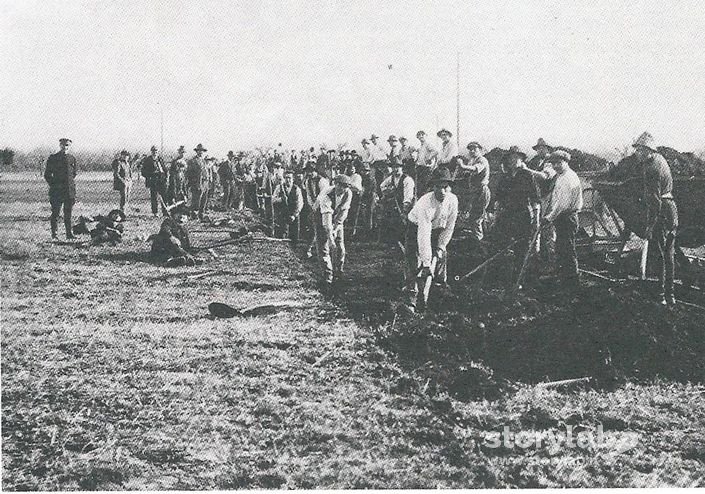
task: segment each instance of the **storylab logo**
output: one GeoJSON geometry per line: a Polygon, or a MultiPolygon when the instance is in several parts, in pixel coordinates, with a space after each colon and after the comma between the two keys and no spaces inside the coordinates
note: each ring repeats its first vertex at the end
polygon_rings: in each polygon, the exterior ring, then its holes
{"type": "Polygon", "coordinates": [[[509,449],[536,450],[547,449],[552,453],[565,449],[599,450],[603,451],[607,450],[614,454],[622,454],[636,447],[640,440],[639,434],[631,432],[619,432],[611,433],[605,432],[601,424],[593,429],[577,428],[571,425],[566,426],[565,431],[546,431],[526,430],[514,431],[508,426],[504,426],[502,431],[490,431],[484,435],[483,447],[494,449],[504,448],[509,449]]]}

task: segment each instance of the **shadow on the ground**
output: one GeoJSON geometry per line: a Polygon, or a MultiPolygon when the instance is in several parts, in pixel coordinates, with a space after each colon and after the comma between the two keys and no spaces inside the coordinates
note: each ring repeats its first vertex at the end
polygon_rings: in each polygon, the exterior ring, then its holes
{"type": "MultiPolygon", "coordinates": [[[[568,292],[554,282],[533,283],[512,297],[497,281],[503,274],[502,266],[487,271],[481,288],[478,281],[458,284],[449,289],[433,290],[427,314],[411,316],[399,311],[401,276],[400,254],[376,244],[349,242],[345,279],[336,286],[329,298],[346,309],[355,320],[370,327],[380,345],[397,354],[403,367],[426,381],[426,389],[448,392],[460,399],[491,398],[499,397],[504,386],[514,382],[532,383],[586,377],[590,377],[592,385],[609,388],[628,379],[650,379],[662,377],[680,381],[705,381],[705,366],[701,357],[705,349],[705,332],[700,328],[701,313],[683,306],[668,311],[652,300],[657,299],[648,287],[586,279],[578,290],[568,292]]],[[[481,260],[456,257],[456,265],[449,267],[452,279],[454,268],[461,274],[471,269],[481,260]]],[[[317,259],[302,261],[319,276],[317,259]]]]}

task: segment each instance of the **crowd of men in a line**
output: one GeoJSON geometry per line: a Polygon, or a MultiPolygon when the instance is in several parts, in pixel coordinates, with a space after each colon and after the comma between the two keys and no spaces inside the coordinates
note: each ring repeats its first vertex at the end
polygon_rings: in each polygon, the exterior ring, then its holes
{"type": "MultiPolygon", "coordinates": [[[[493,243],[498,247],[512,246],[514,273],[523,272],[528,258],[535,251],[555,249],[555,266],[559,281],[568,289],[579,285],[579,272],[575,243],[578,230],[578,212],[583,206],[582,187],[578,176],[570,167],[571,154],[554,149],[541,138],[533,148],[537,154],[527,162],[527,154],[513,145],[502,158],[502,176],[493,196],[489,188],[490,169],[481,143],[469,142],[466,153],[460,154],[449,130],[441,129],[437,134],[442,143],[438,150],[428,141],[425,131],[417,132],[418,147],[410,146],[404,137],[389,136],[384,147],[376,134],[361,141],[362,151],[326,149],[285,153],[280,145],[275,151],[262,154],[229,152],[226,160],[218,163],[201,143],[194,148],[194,156],[187,160],[184,145],[179,148],[176,156],[167,166],[155,145],[138,167],[150,192],[152,214],[168,213],[169,205],[189,201],[189,207],[178,209],[185,216],[203,218],[216,196],[217,185],[223,191],[218,207],[224,210],[248,208],[261,211],[272,224],[274,234],[297,242],[302,231],[308,235],[307,257],[313,257],[314,247],[321,266],[324,289],[330,289],[343,275],[346,253],[345,228],[355,236],[388,243],[404,257],[404,293],[412,311],[428,297],[427,281],[431,279],[437,284],[447,285],[447,251],[458,219],[458,199],[451,188],[463,181],[469,190],[469,236],[478,243],[483,239],[488,206],[493,203],[496,214],[493,230],[493,243]]],[[[648,219],[647,236],[654,237],[662,256],[661,282],[663,303],[673,304],[673,259],[677,214],[672,194],[672,177],[667,162],[657,151],[652,136],[645,132],[633,145],[643,167],[644,195],[648,219]]],[[[45,177],[50,186],[52,236],[56,239],[58,214],[63,203],[68,239],[72,236],[69,228],[75,188],[76,159],[67,153],[71,140],[60,139],[61,151],[49,157],[45,177]]],[[[125,150],[113,164],[114,188],[120,193],[120,210],[127,205],[135,171],[125,150]]]]}

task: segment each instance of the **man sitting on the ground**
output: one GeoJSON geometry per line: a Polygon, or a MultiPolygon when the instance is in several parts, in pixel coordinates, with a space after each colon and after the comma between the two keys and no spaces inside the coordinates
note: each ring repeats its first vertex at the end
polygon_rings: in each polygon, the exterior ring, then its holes
{"type": "Polygon", "coordinates": [[[194,265],[203,261],[191,255],[191,246],[189,233],[185,223],[188,216],[188,209],[184,206],[179,206],[172,211],[171,216],[164,219],[158,233],[152,236],[151,258],[154,262],[171,266],[194,265]]]}

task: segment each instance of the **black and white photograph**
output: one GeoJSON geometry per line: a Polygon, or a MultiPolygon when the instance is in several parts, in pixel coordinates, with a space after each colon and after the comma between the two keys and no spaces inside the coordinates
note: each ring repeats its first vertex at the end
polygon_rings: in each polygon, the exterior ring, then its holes
{"type": "Polygon", "coordinates": [[[700,0],[200,0],[0,0],[0,370],[2,491],[143,491],[686,488],[705,487],[705,7],[700,0]]]}

